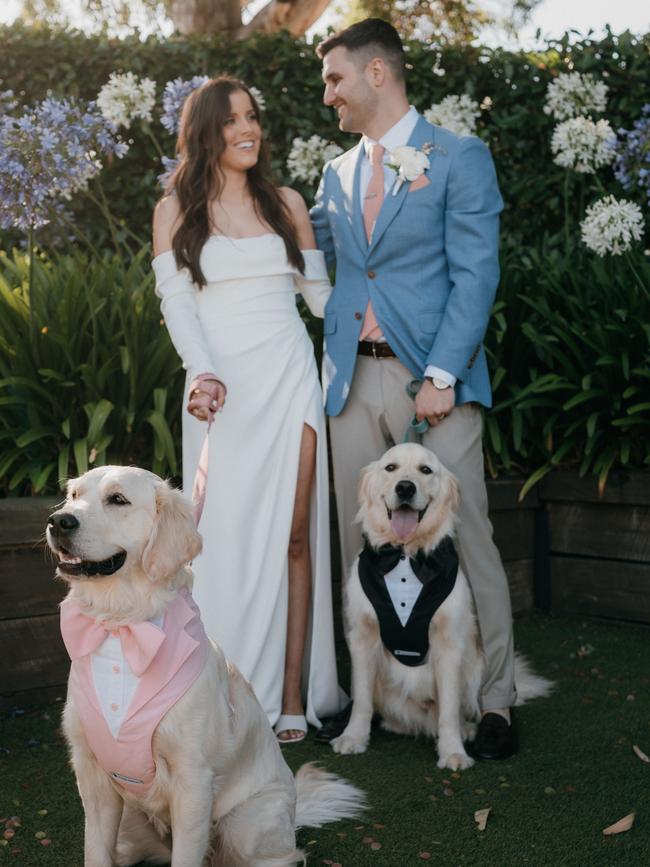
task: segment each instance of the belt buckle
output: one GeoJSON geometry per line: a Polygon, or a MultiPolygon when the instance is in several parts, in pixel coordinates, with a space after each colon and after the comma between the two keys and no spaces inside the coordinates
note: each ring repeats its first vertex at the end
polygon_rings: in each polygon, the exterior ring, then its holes
{"type": "Polygon", "coordinates": [[[372,341],[372,354],[374,359],[377,360],[378,358],[376,350],[376,341],[372,341]]]}

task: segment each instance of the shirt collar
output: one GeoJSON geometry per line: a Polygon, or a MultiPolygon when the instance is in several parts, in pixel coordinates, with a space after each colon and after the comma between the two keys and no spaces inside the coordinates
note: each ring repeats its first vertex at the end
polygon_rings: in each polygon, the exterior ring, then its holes
{"type": "MultiPolygon", "coordinates": [[[[416,108],[411,105],[405,115],[379,139],[379,143],[386,149],[386,155],[395,148],[406,144],[417,123],[419,117],[416,108]]],[[[363,145],[366,156],[370,159],[369,146],[375,143],[374,140],[364,135],[363,141],[363,145]]]]}

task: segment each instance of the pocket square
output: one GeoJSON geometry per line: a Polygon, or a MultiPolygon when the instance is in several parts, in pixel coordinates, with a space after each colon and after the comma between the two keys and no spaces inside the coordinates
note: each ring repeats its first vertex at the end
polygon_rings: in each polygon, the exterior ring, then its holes
{"type": "Polygon", "coordinates": [[[422,188],[430,184],[430,180],[425,176],[427,175],[422,174],[410,184],[408,191],[410,193],[417,190],[422,188]]]}

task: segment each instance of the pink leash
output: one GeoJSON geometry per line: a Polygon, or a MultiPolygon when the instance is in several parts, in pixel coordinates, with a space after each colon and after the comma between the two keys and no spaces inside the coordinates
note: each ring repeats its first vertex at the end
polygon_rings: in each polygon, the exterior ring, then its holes
{"type": "MultiPolygon", "coordinates": [[[[203,408],[208,411],[208,425],[206,435],[202,447],[192,489],[192,499],[194,506],[194,516],[195,522],[198,528],[204,506],[207,486],[209,455],[209,436],[216,412],[212,400],[206,393],[190,398],[188,405],[188,410],[203,408]]],[[[202,382],[207,380],[216,381],[216,377],[211,374],[200,374],[191,382],[189,392],[190,396],[196,389],[200,390],[202,382]]]]}

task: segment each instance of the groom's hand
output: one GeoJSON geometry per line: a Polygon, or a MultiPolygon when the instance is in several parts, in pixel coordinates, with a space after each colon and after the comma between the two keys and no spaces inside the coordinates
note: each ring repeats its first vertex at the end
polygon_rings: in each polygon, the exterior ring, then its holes
{"type": "Polygon", "coordinates": [[[453,410],[455,403],[455,391],[452,387],[442,390],[436,388],[429,380],[425,379],[415,398],[415,412],[418,422],[426,418],[430,426],[434,427],[446,418],[453,410]]]}

